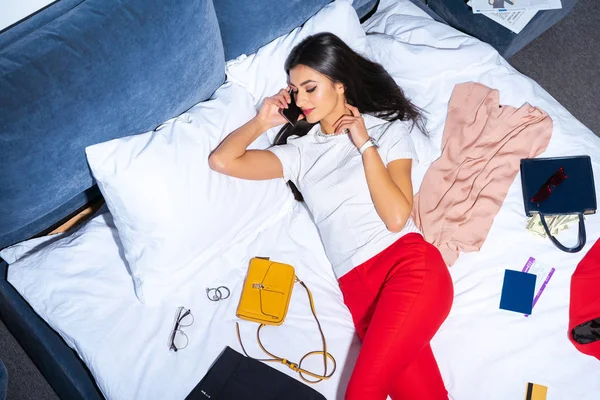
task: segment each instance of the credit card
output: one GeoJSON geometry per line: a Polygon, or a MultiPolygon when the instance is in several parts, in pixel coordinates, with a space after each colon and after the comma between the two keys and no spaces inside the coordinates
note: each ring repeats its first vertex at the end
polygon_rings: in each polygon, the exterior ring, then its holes
{"type": "Polygon", "coordinates": [[[526,391],[525,400],[546,400],[547,396],[547,392],[548,388],[545,386],[529,382],[528,381],[526,391]]]}

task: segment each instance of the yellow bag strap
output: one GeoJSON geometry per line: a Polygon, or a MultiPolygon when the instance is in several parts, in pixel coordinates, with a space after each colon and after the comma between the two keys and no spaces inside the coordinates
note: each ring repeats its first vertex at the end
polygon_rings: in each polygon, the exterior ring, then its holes
{"type": "MultiPolygon", "coordinates": [[[[296,275],[295,281],[303,286],[306,290],[309,300],[312,313],[317,324],[321,335],[323,346],[323,350],[316,351],[312,351],[304,355],[297,364],[286,359],[275,355],[266,350],[260,339],[260,331],[266,325],[262,324],[257,328],[257,337],[258,343],[262,350],[273,358],[267,359],[256,359],[265,362],[279,362],[287,366],[298,373],[302,380],[308,383],[314,384],[330,378],[334,373],[337,366],[335,358],[327,351],[327,346],[325,336],[317,316],[311,291],[308,288],[303,281],[299,280],[296,275]],[[319,355],[323,354],[324,370],[322,375],[311,372],[302,368],[302,362],[308,357],[312,355],[319,355]],[[333,362],[333,369],[328,375],[328,359],[333,362]],[[303,375],[307,375],[317,379],[315,380],[309,380],[303,375]]],[[[251,358],[246,351],[243,345],[239,329],[239,323],[236,321],[236,330],[239,342],[245,355],[251,358]]]]}

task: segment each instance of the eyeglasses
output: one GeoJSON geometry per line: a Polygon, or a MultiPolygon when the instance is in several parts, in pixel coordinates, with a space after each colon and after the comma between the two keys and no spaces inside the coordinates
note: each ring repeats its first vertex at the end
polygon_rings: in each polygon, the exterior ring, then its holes
{"type": "Polygon", "coordinates": [[[169,337],[169,351],[173,351],[176,352],[183,349],[187,346],[189,341],[187,336],[180,328],[188,327],[193,324],[194,318],[190,310],[183,307],[178,307],[175,314],[175,319],[174,324],[169,337]]]}
{"type": "Polygon", "coordinates": [[[539,207],[539,203],[545,201],[549,197],[552,192],[552,187],[557,187],[569,177],[565,173],[564,168],[561,166],[540,188],[535,195],[531,198],[531,202],[536,203],[539,207]]]}

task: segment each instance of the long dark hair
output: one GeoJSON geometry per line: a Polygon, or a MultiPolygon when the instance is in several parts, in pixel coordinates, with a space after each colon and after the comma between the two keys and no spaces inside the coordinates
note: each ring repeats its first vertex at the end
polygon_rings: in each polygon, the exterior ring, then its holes
{"type": "MultiPolygon", "coordinates": [[[[357,53],[338,37],[334,34],[325,32],[309,36],[293,48],[286,60],[285,65],[286,72],[289,76],[290,70],[299,65],[304,65],[326,76],[333,82],[343,84],[345,88],[345,96],[348,103],[358,108],[361,113],[366,113],[388,121],[400,120],[405,121],[411,121],[425,134],[425,122],[421,111],[405,97],[403,90],[398,86],[383,66],[364,57],[357,53]]],[[[274,141],[275,145],[285,144],[290,136],[305,136],[315,124],[302,120],[293,125],[287,123],[280,131],[274,141]]],[[[302,196],[290,181],[290,186],[296,198],[301,201],[302,196]]]]}

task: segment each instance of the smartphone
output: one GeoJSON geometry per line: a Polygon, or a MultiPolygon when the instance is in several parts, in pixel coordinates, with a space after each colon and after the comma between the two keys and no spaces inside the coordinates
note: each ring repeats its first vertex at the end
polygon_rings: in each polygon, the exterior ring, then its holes
{"type": "Polygon", "coordinates": [[[280,114],[287,120],[290,124],[295,125],[302,111],[296,104],[294,99],[294,95],[292,91],[289,92],[290,96],[292,102],[288,104],[288,109],[279,109],[280,114]]]}

